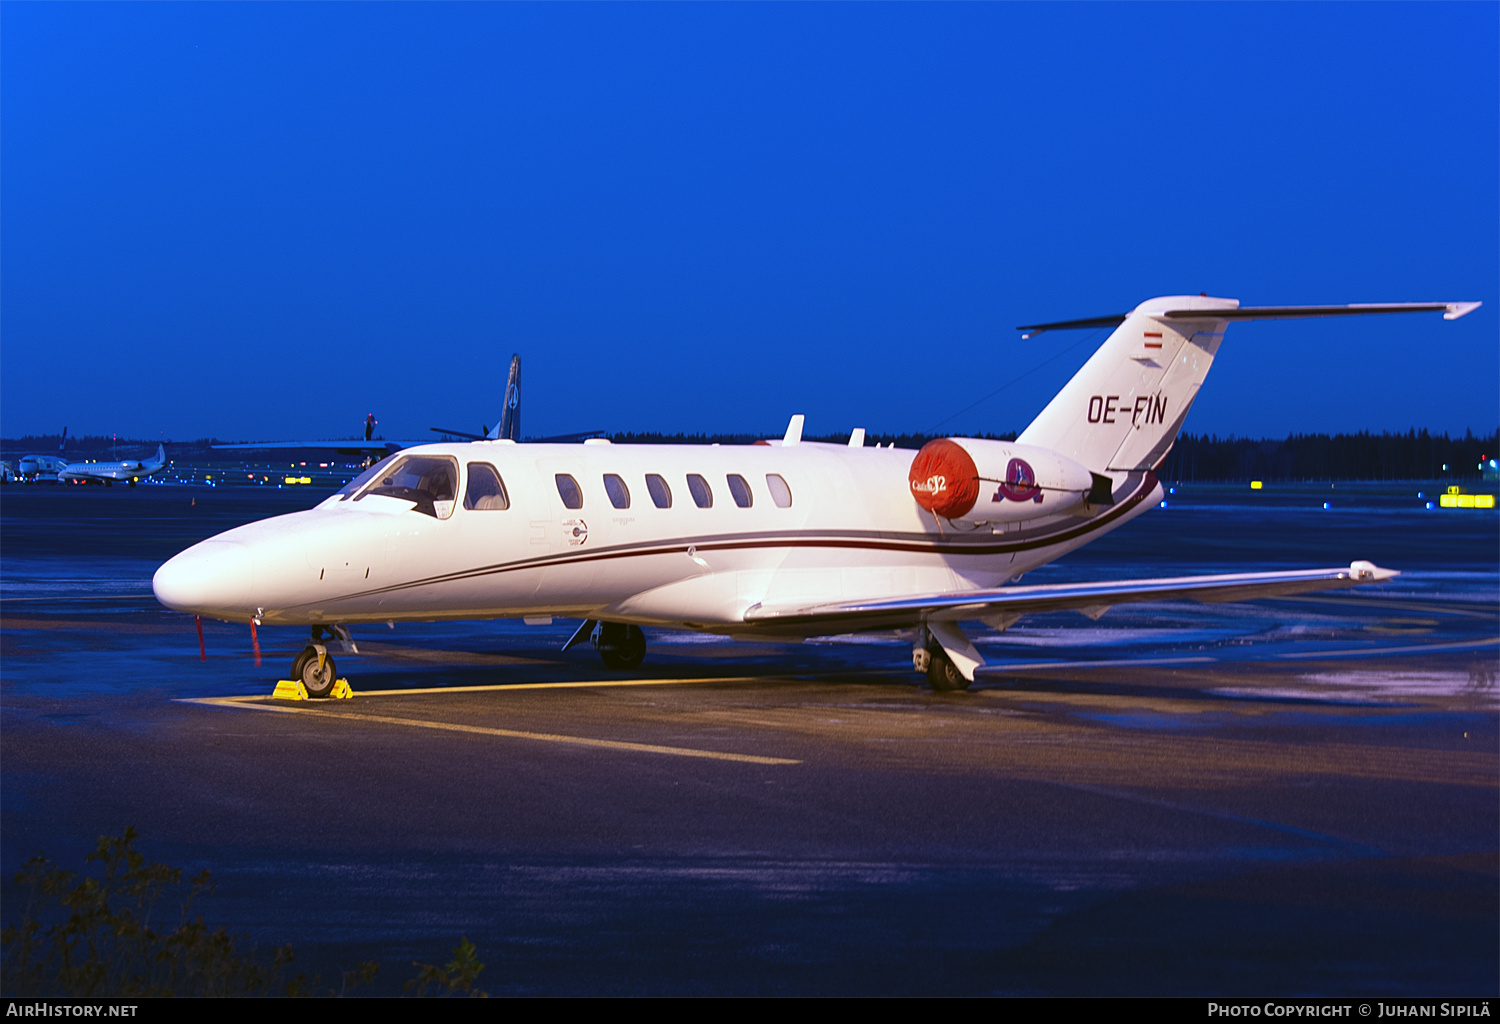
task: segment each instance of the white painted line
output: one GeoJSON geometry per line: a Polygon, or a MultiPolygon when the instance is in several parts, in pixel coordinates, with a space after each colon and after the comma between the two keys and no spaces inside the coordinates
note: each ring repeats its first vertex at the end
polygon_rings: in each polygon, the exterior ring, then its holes
{"type": "MultiPolygon", "coordinates": [[[[767,765],[800,765],[800,760],[558,734],[540,733],[407,718],[324,710],[339,703],[335,701],[262,703],[270,698],[258,696],[235,696],[231,697],[177,699],[181,703],[295,714],[312,714],[320,717],[386,724],[516,739],[558,743],[624,751],[767,765]]],[[[410,695],[430,693],[488,691],[604,685],[617,686],[709,682],[732,682],[758,679],[763,677],[733,677],[724,679],[615,681],[602,684],[575,682],[422,689],[401,691],[376,691],[358,696],[367,696],[376,693],[404,693],[410,695]]]]}
{"type": "Polygon", "coordinates": [[[697,749],[555,734],[541,733],[385,716],[332,712],[316,709],[278,709],[311,714],[321,717],[337,718],[360,722],[370,722],[516,739],[522,739],[642,753],[649,753],[767,765],[784,765],[799,764],[798,760],[697,749]]]}

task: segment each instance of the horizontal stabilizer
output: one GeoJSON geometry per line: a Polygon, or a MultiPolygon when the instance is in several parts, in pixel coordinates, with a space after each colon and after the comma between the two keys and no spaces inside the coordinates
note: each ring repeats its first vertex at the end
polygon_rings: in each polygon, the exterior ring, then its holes
{"type": "MultiPolygon", "coordinates": [[[[1372,303],[1337,305],[1245,307],[1232,308],[1141,310],[1146,315],[1167,320],[1201,320],[1206,319],[1236,321],[1425,312],[1442,312],[1445,320],[1455,320],[1478,308],[1482,302],[1457,302],[1427,303],[1372,303]]],[[[1030,338],[1048,330],[1080,329],[1117,326],[1125,321],[1129,313],[1020,326],[1024,338],[1030,338]]]]}

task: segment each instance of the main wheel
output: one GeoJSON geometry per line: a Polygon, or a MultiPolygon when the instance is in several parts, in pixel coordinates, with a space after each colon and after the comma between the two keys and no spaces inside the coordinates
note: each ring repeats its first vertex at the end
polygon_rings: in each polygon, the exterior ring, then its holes
{"type": "Polygon", "coordinates": [[[927,676],[930,685],[934,691],[943,692],[957,690],[967,690],[972,682],[965,678],[943,649],[937,648],[929,651],[929,658],[927,676]]]}
{"type": "Polygon", "coordinates": [[[331,656],[325,654],[320,669],[317,649],[309,645],[302,650],[293,662],[292,671],[292,678],[301,682],[310,697],[317,698],[327,697],[332,691],[337,677],[335,663],[331,656]]]}
{"type": "Polygon", "coordinates": [[[603,623],[601,629],[598,649],[606,667],[618,670],[635,670],[642,663],[646,649],[646,642],[643,631],[638,626],[614,623],[603,623]]]}

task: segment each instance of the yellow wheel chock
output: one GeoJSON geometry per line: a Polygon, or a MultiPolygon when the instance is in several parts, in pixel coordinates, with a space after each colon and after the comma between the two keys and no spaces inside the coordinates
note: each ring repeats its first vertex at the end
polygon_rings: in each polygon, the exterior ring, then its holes
{"type": "MultiPolygon", "coordinates": [[[[305,687],[301,681],[295,680],[279,680],[276,685],[272,695],[273,699],[278,699],[304,701],[310,699],[305,687]]],[[[354,694],[346,678],[337,679],[327,699],[351,699],[354,694]]]]}

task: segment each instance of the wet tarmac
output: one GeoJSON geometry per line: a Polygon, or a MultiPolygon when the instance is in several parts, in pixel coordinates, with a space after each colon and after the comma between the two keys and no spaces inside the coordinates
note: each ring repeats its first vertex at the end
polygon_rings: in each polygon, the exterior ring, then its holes
{"type": "Polygon", "coordinates": [[[490,994],[857,994],[1500,995],[1500,621],[1500,519],[1485,510],[1426,510],[1421,485],[1327,486],[1243,489],[1181,486],[1167,505],[1026,580],[1030,582],[1335,565],[1361,557],[1404,572],[1389,585],[1303,599],[1231,605],[1167,604],[1116,609],[1097,622],[1069,613],[1033,617],[976,640],[992,667],[969,694],[933,695],[909,669],[909,645],[869,636],[780,646],[650,630],[648,662],[635,677],[606,671],[587,647],[558,653],[576,623],[439,623],[356,629],[361,654],[338,659],[356,699],[292,705],[266,696],[305,640],[302,629],[261,629],[258,667],[247,627],[206,622],[203,662],[191,619],[157,607],[148,587],[155,566],[185,545],[241,522],[310,505],[318,495],[247,487],[7,488],[0,495],[0,857],[6,922],[18,909],[10,877],[35,852],[77,868],[98,837],[134,826],[149,857],[215,876],[219,888],[198,910],[265,949],[290,941],[302,968],[330,977],[367,959],[383,964],[377,991],[397,992],[413,961],[444,962],[461,936],[477,944],[490,994]]]}

